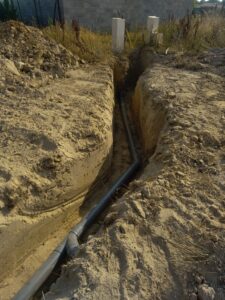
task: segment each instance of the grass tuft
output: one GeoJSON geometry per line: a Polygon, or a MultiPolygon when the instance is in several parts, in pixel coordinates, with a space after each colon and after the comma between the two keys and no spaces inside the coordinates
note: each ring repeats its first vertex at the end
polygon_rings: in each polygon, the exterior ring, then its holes
{"type": "Polygon", "coordinates": [[[221,11],[213,14],[206,14],[202,16],[187,16],[179,21],[175,20],[171,20],[162,24],[161,25],[159,31],[163,33],[164,37],[164,48],[171,48],[176,51],[191,52],[199,52],[207,49],[213,47],[225,47],[225,16],[221,11]]]}
{"type": "MultiPolygon", "coordinates": [[[[73,53],[77,55],[82,59],[90,63],[98,62],[100,61],[104,63],[110,63],[113,61],[112,46],[112,41],[111,34],[105,33],[101,33],[93,32],[87,29],[83,28],[79,28],[79,34],[72,26],[66,25],[63,28],[58,24],[54,25],[51,25],[43,29],[44,34],[48,37],[52,38],[69,50],[73,53]]],[[[134,49],[139,46],[142,42],[142,35],[140,31],[132,32],[126,31],[125,53],[130,53],[134,49]]]]}

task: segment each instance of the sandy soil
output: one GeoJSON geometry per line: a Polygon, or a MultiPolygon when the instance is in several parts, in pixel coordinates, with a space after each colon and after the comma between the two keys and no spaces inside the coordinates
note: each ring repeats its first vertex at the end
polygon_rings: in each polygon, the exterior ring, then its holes
{"type": "Polygon", "coordinates": [[[218,72],[218,67],[209,64],[219,58],[221,66],[225,56],[225,50],[218,53],[212,53],[199,59],[187,58],[174,59],[155,64],[146,70],[139,80],[136,88],[132,106],[142,140],[148,162],[140,177],[129,185],[129,189],[111,208],[99,231],[84,244],[78,257],[64,266],[62,274],[44,299],[148,299],[169,300],[180,299],[202,300],[225,299],[225,280],[224,276],[225,264],[225,195],[225,103],[224,99],[225,79],[222,72],[218,72]]]}
{"type": "MultiPolygon", "coordinates": [[[[0,288],[7,286],[8,291],[13,292],[13,280],[10,284],[5,278],[7,274],[18,269],[20,263],[40,245],[52,238],[52,243],[48,243],[47,251],[39,250],[44,254],[29,262],[29,277],[48,254],[57,245],[68,230],[84,212],[80,212],[81,201],[96,185],[104,176],[110,166],[113,147],[113,120],[114,100],[112,70],[106,66],[88,66],[61,46],[52,41],[45,38],[39,30],[13,22],[0,24],[0,99],[1,109],[0,132],[0,236],[1,243],[0,256],[0,288]],[[56,239],[55,234],[57,230],[59,234],[56,239]]],[[[0,295],[4,300],[12,298],[1,291],[0,295]]],[[[23,284],[24,279],[19,281],[23,284]]]]}
{"type": "MultiPolygon", "coordinates": [[[[0,208],[11,209],[19,205],[21,212],[46,209],[54,207],[84,190],[92,175],[82,174],[76,175],[76,169],[85,171],[81,160],[86,160],[90,153],[100,149],[100,145],[106,145],[105,153],[99,153],[100,157],[108,155],[112,146],[112,121],[113,101],[112,78],[111,70],[106,67],[90,68],[85,66],[79,68],[80,60],[71,53],[53,41],[46,39],[40,31],[34,28],[25,26],[19,23],[9,22],[0,26],[1,45],[0,50],[1,74],[0,80],[1,102],[1,168],[0,172],[1,184],[0,188],[1,200],[0,208]],[[75,180],[76,184],[72,184],[75,180]]],[[[96,176],[100,168],[97,158],[93,169],[96,176]]]]}
{"type": "Polygon", "coordinates": [[[3,96],[1,100],[2,107],[1,130],[2,137],[1,142],[1,176],[2,180],[1,184],[2,208],[19,209],[21,213],[39,211],[53,208],[82,192],[94,181],[103,167],[102,161],[105,161],[107,168],[107,158],[110,162],[110,153],[112,146],[112,121],[113,103],[112,80],[110,70],[104,69],[84,68],[69,72],[69,78],[56,80],[43,87],[34,87],[24,95],[24,91],[18,92],[3,96]],[[95,161],[93,162],[90,153],[94,153],[95,161]],[[93,169],[89,175],[88,168],[93,169]]]}

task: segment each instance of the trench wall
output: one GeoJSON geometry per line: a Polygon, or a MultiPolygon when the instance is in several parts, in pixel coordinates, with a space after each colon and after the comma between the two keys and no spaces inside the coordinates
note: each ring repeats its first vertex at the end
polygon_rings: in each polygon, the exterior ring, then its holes
{"type": "Polygon", "coordinates": [[[141,76],[137,83],[132,101],[132,107],[133,119],[135,120],[137,129],[138,129],[141,140],[144,153],[146,157],[150,157],[154,152],[156,148],[160,134],[166,122],[166,112],[164,108],[161,104],[156,102],[153,93],[149,92],[148,85],[145,81],[144,77],[141,76]]]}

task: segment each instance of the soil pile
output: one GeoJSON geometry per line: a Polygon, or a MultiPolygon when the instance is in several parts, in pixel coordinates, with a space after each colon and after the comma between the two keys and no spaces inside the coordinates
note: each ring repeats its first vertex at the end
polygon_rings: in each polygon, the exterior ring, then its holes
{"type": "Polygon", "coordinates": [[[64,76],[66,70],[72,66],[79,66],[79,62],[84,62],[63,47],[62,45],[58,44],[53,40],[46,38],[40,30],[33,27],[28,27],[21,23],[13,21],[10,21],[5,23],[0,23],[0,58],[6,58],[13,62],[18,70],[23,73],[28,75],[33,78],[37,77],[39,78],[48,76],[56,78],[64,76]]]}
{"type": "Polygon", "coordinates": [[[111,163],[113,139],[113,120],[114,100],[112,70],[106,66],[88,66],[64,48],[53,41],[45,38],[39,30],[16,22],[0,23],[0,103],[1,107],[0,134],[0,236],[1,243],[0,256],[0,280],[1,298],[10,299],[48,256],[69,230],[80,218],[84,212],[80,212],[80,207],[84,199],[104,177],[111,163]],[[28,265],[21,265],[25,259],[28,265]]]}
{"type": "Polygon", "coordinates": [[[90,183],[99,175],[102,166],[97,157],[107,166],[107,155],[109,161],[112,142],[112,114],[113,104],[112,75],[110,70],[105,67],[94,68],[86,67],[74,71],[73,67],[78,61],[73,55],[61,46],[45,38],[39,30],[16,22],[0,23],[0,52],[1,72],[0,77],[1,113],[0,130],[1,138],[0,201],[2,209],[12,209],[20,202],[20,211],[25,211],[24,206],[30,211],[52,208],[72,198],[85,190],[90,183]],[[89,153],[100,150],[93,163],[89,153]],[[92,176],[84,167],[89,164],[88,168],[93,169],[92,176]],[[58,79],[58,75],[63,77],[58,79]]]}
{"type": "Polygon", "coordinates": [[[133,102],[133,110],[147,156],[152,155],[139,179],[130,184],[129,191],[112,206],[100,230],[82,246],[80,255],[64,267],[62,274],[45,299],[153,299],[163,300],[198,299],[202,300],[225,299],[225,283],[224,279],[225,261],[225,137],[225,103],[224,99],[225,79],[221,74],[216,74],[214,68],[209,65],[195,66],[195,71],[185,69],[185,65],[173,68],[170,61],[165,66],[165,60],[163,64],[158,63],[146,70],[138,81],[133,102]]]}

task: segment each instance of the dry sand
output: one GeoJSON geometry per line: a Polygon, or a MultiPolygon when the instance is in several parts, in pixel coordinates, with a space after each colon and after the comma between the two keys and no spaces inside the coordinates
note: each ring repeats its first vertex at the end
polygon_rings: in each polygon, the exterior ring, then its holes
{"type": "Polygon", "coordinates": [[[105,175],[111,163],[113,144],[113,120],[114,100],[112,70],[106,66],[88,66],[61,46],[52,41],[45,38],[39,30],[14,22],[0,24],[0,102],[1,106],[0,135],[0,236],[1,243],[0,258],[0,299],[10,299],[18,285],[24,284],[26,279],[22,275],[30,276],[40,264],[61,240],[68,230],[80,217],[79,207],[86,194],[90,192],[105,175]],[[48,243],[47,250],[40,250],[41,255],[29,261],[29,266],[25,270],[18,269],[21,263],[40,245],[51,239],[54,241],[48,243]],[[7,280],[6,276],[12,272],[21,278],[15,282],[7,280]]]}
{"type": "MultiPolygon", "coordinates": [[[[186,60],[181,63],[176,60],[155,64],[146,70],[139,80],[136,88],[132,106],[147,157],[151,156],[140,177],[129,185],[129,189],[110,209],[100,230],[88,239],[87,243],[82,246],[79,256],[64,266],[62,274],[44,298],[49,300],[54,299],[123,299],[170,300],[197,299],[202,300],[225,299],[225,282],[224,278],[225,262],[225,116],[225,103],[224,99],[225,79],[217,67],[197,61],[195,65],[192,58],[187,59],[192,62],[192,68],[186,60]]],[[[220,61],[225,58],[225,51],[220,51],[220,61]]],[[[210,54],[213,62],[215,61],[214,54],[210,54]]]]}
{"type": "MultiPolygon", "coordinates": [[[[21,93],[17,90],[11,93],[3,95],[1,99],[1,172],[1,202],[2,209],[15,210],[24,213],[33,213],[57,207],[60,204],[85,191],[88,185],[105,171],[101,161],[105,161],[105,168],[107,168],[107,159],[110,163],[112,144],[112,122],[113,104],[112,75],[109,69],[99,67],[98,69],[92,68],[78,69],[67,73],[69,78],[55,80],[44,86],[36,86],[27,91],[22,90],[21,93]]],[[[11,87],[5,85],[6,89],[11,87]]]]}

